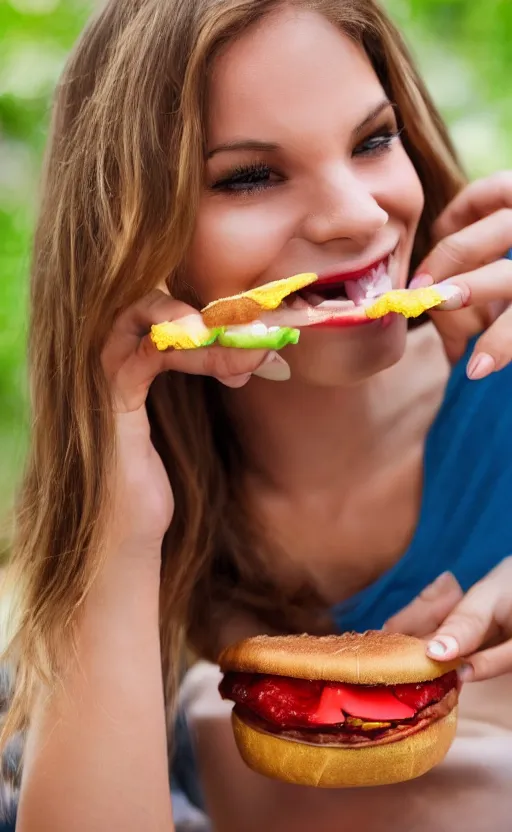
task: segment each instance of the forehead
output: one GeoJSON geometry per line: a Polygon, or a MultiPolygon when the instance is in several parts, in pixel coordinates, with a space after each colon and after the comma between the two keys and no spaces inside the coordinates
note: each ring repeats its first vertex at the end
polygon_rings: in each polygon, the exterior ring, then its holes
{"type": "Polygon", "coordinates": [[[363,49],[318,13],[287,9],[268,16],[239,39],[228,45],[225,50],[214,62],[210,80],[208,130],[210,140],[215,142],[236,136],[259,136],[264,130],[266,139],[272,138],[271,133],[279,133],[280,140],[308,124],[311,129],[321,130],[323,125],[328,128],[343,116],[352,123],[364,119],[369,107],[379,102],[383,95],[380,83],[363,49]]]}

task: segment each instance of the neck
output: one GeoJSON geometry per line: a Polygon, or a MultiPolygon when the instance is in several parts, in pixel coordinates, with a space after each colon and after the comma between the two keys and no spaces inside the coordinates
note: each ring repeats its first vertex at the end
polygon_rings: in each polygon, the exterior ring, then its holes
{"type": "Polygon", "coordinates": [[[353,487],[357,480],[362,482],[374,471],[392,462],[399,454],[405,441],[419,441],[424,437],[440,403],[448,374],[448,367],[438,336],[430,324],[410,333],[404,356],[396,365],[351,388],[314,388],[291,381],[284,383],[266,381],[255,377],[242,389],[226,391],[228,407],[248,456],[250,478],[264,487],[292,495],[306,490],[320,492],[353,487]]]}

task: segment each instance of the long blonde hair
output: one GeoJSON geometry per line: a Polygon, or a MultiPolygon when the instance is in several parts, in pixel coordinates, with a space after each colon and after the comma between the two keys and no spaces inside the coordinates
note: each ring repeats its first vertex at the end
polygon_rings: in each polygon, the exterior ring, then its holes
{"type": "MultiPolygon", "coordinates": [[[[100,564],[109,501],[108,478],[115,451],[114,422],[100,360],[101,350],[117,314],[165,280],[172,294],[183,295],[179,274],[192,234],[204,163],[203,117],[208,66],[219,49],[280,4],[276,0],[111,0],[86,28],[69,61],[57,90],[33,257],[29,357],[33,415],[31,447],[19,500],[12,566],[16,584],[17,625],[8,652],[17,669],[14,697],[4,730],[4,738],[26,724],[37,682],[54,684],[66,659],[77,615],[100,564]]],[[[175,657],[185,632],[197,650],[214,659],[216,622],[224,605],[252,608],[268,625],[287,630],[302,626],[300,612],[317,604],[307,586],[285,595],[263,566],[264,539],[236,483],[244,459],[223,410],[217,384],[207,379],[167,373],[154,382],[147,402],[153,440],[169,474],[176,501],[175,516],[163,546],[161,621],[164,665],[171,692],[175,657]]],[[[405,145],[422,182],[427,202],[417,235],[412,266],[430,247],[432,221],[465,182],[452,143],[396,29],[374,0],[303,0],[306,7],[321,13],[364,46],[387,94],[397,105],[405,145]]]]}

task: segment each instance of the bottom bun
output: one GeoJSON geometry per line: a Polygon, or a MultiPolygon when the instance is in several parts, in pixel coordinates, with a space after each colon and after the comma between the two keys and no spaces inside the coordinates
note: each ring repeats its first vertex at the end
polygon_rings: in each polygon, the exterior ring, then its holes
{"type": "Polygon", "coordinates": [[[457,706],[450,714],[405,739],[379,746],[352,748],[313,745],[292,741],[259,731],[243,722],[236,714],[232,712],[232,724],[237,747],[245,763],[253,770],[268,777],[299,785],[329,788],[339,788],[386,785],[407,781],[423,775],[444,759],[455,737],[457,725],[457,706]]]}

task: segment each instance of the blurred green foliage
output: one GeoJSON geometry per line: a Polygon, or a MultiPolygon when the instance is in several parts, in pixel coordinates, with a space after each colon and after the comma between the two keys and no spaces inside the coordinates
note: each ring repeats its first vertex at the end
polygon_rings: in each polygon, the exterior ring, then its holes
{"type": "MultiPolygon", "coordinates": [[[[98,4],[90,0],[0,0],[0,514],[7,508],[22,468],[28,419],[24,359],[26,329],[27,275],[29,265],[31,233],[37,208],[37,188],[41,156],[48,122],[52,91],[68,52],[92,9],[98,4]]],[[[470,174],[480,176],[501,167],[512,167],[512,48],[512,0],[383,0],[402,29],[418,60],[433,94],[448,122],[470,174]]]]}

